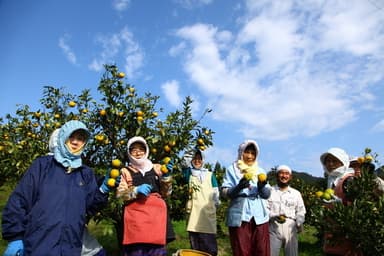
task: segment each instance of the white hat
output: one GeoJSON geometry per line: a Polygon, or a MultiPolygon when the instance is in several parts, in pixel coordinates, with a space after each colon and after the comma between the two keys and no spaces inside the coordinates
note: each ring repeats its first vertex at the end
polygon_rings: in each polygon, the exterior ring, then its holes
{"type": "Polygon", "coordinates": [[[344,166],[348,167],[350,161],[349,156],[343,149],[334,147],[327,150],[328,151],[324,153],[320,156],[320,160],[323,166],[325,165],[325,160],[326,156],[330,154],[332,155],[341,161],[343,165],[344,166]]]}
{"type": "Polygon", "coordinates": [[[289,166],[285,165],[279,165],[276,170],[278,171],[276,172],[282,171],[280,170],[285,170],[289,172],[291,175],[292,171],[291,168],[289,166]]]}

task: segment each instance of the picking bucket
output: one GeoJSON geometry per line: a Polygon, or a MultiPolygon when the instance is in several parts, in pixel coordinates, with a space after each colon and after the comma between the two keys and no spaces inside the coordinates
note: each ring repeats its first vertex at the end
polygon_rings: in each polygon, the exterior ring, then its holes
{"type": "Polygon", "coordinates": [[[172,255],[177,256],[211,256],[211,254],[204,252],[196,250],[190,249],[180,249],[174,254],[172,255]]]}

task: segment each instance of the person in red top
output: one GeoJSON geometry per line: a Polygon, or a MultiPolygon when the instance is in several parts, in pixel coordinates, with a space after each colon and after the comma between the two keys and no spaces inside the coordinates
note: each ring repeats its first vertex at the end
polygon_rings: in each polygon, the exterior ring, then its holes
{"type": "MultiPolygon", "coordinates": [[[[325,204],[325,207],[332,208],[335,203],[341,203],[348,204],[348,200],[346,194],[346,189],[347,183],[354,175],[353,169],[349,168],[349,156],[342,148],[330,148],[329,150],[321,155],[320,160],[323,166],[326,175],[328,179],[328,183],[327,187],[334,189],[335,194],[331,200],[324,200],[325,204]]],[[[324,255],[333,256],[339,255],[340,256],[360,256],[361,254],[355,251],[353,244],[344,236],[338,237],[329,232],[324,232],[324,240],[323,249],[324,255]]],[[[334,227],[337,227],[337,223],[331,219],[325,219],[329,222],[334,223],[334,227]]]]}

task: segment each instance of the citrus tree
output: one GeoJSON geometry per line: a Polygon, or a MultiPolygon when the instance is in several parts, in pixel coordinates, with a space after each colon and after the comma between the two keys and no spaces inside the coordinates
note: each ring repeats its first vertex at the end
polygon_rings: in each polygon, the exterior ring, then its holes
{"type": "MultiPolygon", "coordinates": [[[[91,132],[91,138],[83,155],[83,162],[93,168],[98,176],[103,176],[108,170],[119,168],[127,164],[127,140],[134,136],[142,136],[147,140],[150,150],[150,157],[153,162],[160,163],[172,159],[174,166],[173,176],[174,180],[172,197],[168,201],[171,211],[172,218],[178,220],[184,217],[184,207],[187,196],[185,186],[180,182],[181,178],[178,166],[183,152],[196,147],[203,150],[212,145],[212,136],[214,132],[210,129],[201,125],[201,120],[212,110],[206,109],[198,120],[193,118],[191,107],[192,101],[190,97],[186,97],[181,108],[173,112],[165,113],[163,109],[156,106],[159,97],[148,92],[141,95],[137,92],[136,87],[125,82],[124,73],[119,71],[116,65],[105,65],[105,71],[99,83],[98,90],[99,100],[94,99],[91,95],[90,90],[84,90],[78,95],[65,92],[64,88],[57,88],[50,86],[44,87],[43,96],[40,100],[41,105],[40,109],[32,109],[27,105],[18,105],[14,116],[8,114],[0,120],[0,185],[6,183],[15,184],[29,167],[33,160],[39,156],[47,154],[49,138],[54,129],[60,128],[63,123],[70,120],[79,120],[85,123],[91,132]]],[[[96,216],[94,220],[109,219],[118,227],[122,227],[121,220],[122,203],[115,198],[114,194],[110,193],[110,204],[96,216]]]]}
{"type": "MultiPolygon", "coordinates": [[[[345,204],[341,203],[333,203],[330,207],[329,205],[321,207],[321,210],[315,212],[315,217],[317,218],[316,227],[323,232],[331,233],[333,237],[345,237],[349,239],[354,247],[354,252],[362,252],[363,255],[384,255],[384,201],[383,190],[378,190],[377,177],[374,172],[375,166],[373,162],[378,154],[371,155],[371,149],[366,149],[363,156],[359,158],[361,165],[361,177],[355,177],[349,182],[346,188],[346,194],[350,203],[345,204]]],[[[317,195],[321,197],[321,193],[317,195]]]]}

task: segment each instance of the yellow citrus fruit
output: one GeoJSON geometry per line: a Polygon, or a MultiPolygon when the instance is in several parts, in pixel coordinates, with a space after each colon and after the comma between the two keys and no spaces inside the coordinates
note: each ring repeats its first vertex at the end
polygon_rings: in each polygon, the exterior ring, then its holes
{"type": "Polygon", "coordinates": [[[137,120],[139,123],[143,121],[145,119],[141,116],[137,116],[137,120]]]}
{"type": "Polygon", "coordinates": [[[100,134],[99,134],[95,136],[95,138],[98,142],[102,142],[104,139],[104,135],[100,134]]]}
{"type": "Polygon", "coordinates": [[[117,75],[118,78],[124,78],[125,77],[125,73],[123,72],[119,72],[117,75]]]}
{"type": "Polygon", "coordinates": [[[87,110],[86,108],[82,110],[82,113],[87,113],[88,112],[88,108],[87,110]]]}
{"type": "Polygon", "coordinates": [[[75,107],[76,106],[76,102],[72,101],[71,100],[68,104],[69,107],[75,107]]]}
{"type": "Polygon", "coordinates": [[[204,145],[204,140],[201,138],[200,137],[197,141],[198,145],[204,145]]]}
{"type": "Polygon", "coordinates": [[[369,155],[368,154],[365,158],[365,162],[369,162],[368,163],[373,161],[373,157],[369,155]]]}
{"type": "Polygon", "coordinates": [[[286,217],[284,215],[280,215],[279,217],[278,215],[278,222],[280,223],[284,223],[286,221],[286,217]]]}
{"type": "Polygon", "coordinates": [[[334,195],[334,190],[330,188],[327,189],[323,192],[326,193],[327,193],[331,195],[334,195]]]}
{"type": "Polygon", "coordinates": [[[41,114],[40,112],[36,112],[34,113],[35,117],[40,118],[41,114]]]}
{"type": "Polygon", "coordinates": [[[134,93],[135,92],[135,88],[134,87],[130,87],[129,89],[130,93],[134,93]]]}
{"type": "Polygon", "coordinates": [[[116,183],[116,180],[114,178],[110,178],[109,180],[108,178],[107,185],[110,187],[114,187],[116,183]]]}
{"type": "Polygon", "coordinates": [[[118,169],[112,169],[110,172],[110,177],[115,179],[117,177],[121,174],[120,173],[118,169]]]}
{"type": "Polygon", "coordinates": [[[162,173],[167,174],[165,173],[169,173],[168,172],[167,166],[163,164],[162,166],[161,164],[161,169],[160,169],[162,173]]]}
{"type": "Polygon", "coordinates": [[[322,196],[322,198],[326,200],[330,200],[332,197],[330,193],[324,192],[322,196]]]}
{"type": "Polygon", "coordinates": [[[143,114],[143,111],[137,111],[136,113],[137,117],[142,116],[143,116],[144,112],[143,114]]]}
{"type": "Polygon", "coordinates": [[[153,112],[152,115],[153,117],[157,117],[158,115],[158,113],[157,112],[153,112]]]}
{"type": "Polygon", "coordinates": [[[317,198],[321,198],[323,195],[323,191],[317,191],[315,194],[317,198]]]}
{"type": "Polygon", "coordinates": [[[157,153],[157,149],[156,148],[152,148],[151,151],[154,155],[155,154],[157,153]]]}
{"type": "Polygon", "coordinates": [[[258,181],[263,182],[267,180],[267,175],[263,173],[262,173],[258,175],[258,181]]]}
{"type": "Polygon", "coordinates": [[[121,166],[122,162],[121,164],[121,160],[117,159],[113,159],[112,161],[112,165],[113,167],[117,167],[117,168],[121,166]]]}
{"type": "Polygon", "coordinates": [[[170,149],[169,145],[165,145],[164,148],[165,153],[166,152],[170,152],[171,151],[171,147],[170,149]]]}
{"type": "Polygon", "coordinates": [[[103,110],[100,110],[99,114],[102,116],[105,116],[107,113],[105,109],[101,109],[103,110]]]}
{"type": "Polygon", "coordinates": [[[365,158],[363,157],[358,157],[357,161],[358,159],[358,163],[362,164],[363,162],[364,164],[365,158]]]}
{"type": "Polygon", "coordinates": [[[172,140],[173,141],[169,141],[168,145],[171,147],[174,147],[176,145],[176,141],[172,140]]]}
{"type": "Polygon", "coordinates": [[[165,163],[165,165],[169,163],[171,159],[170,157],[165,157],[162,161],[164,165],[165,163]]]}
{"type": "Polygon", "coordinates": [[[244,176],[245,179],[248,180],[252,180],[253,178],[253,174],[251,173],[245,173],[244,176]]]}

